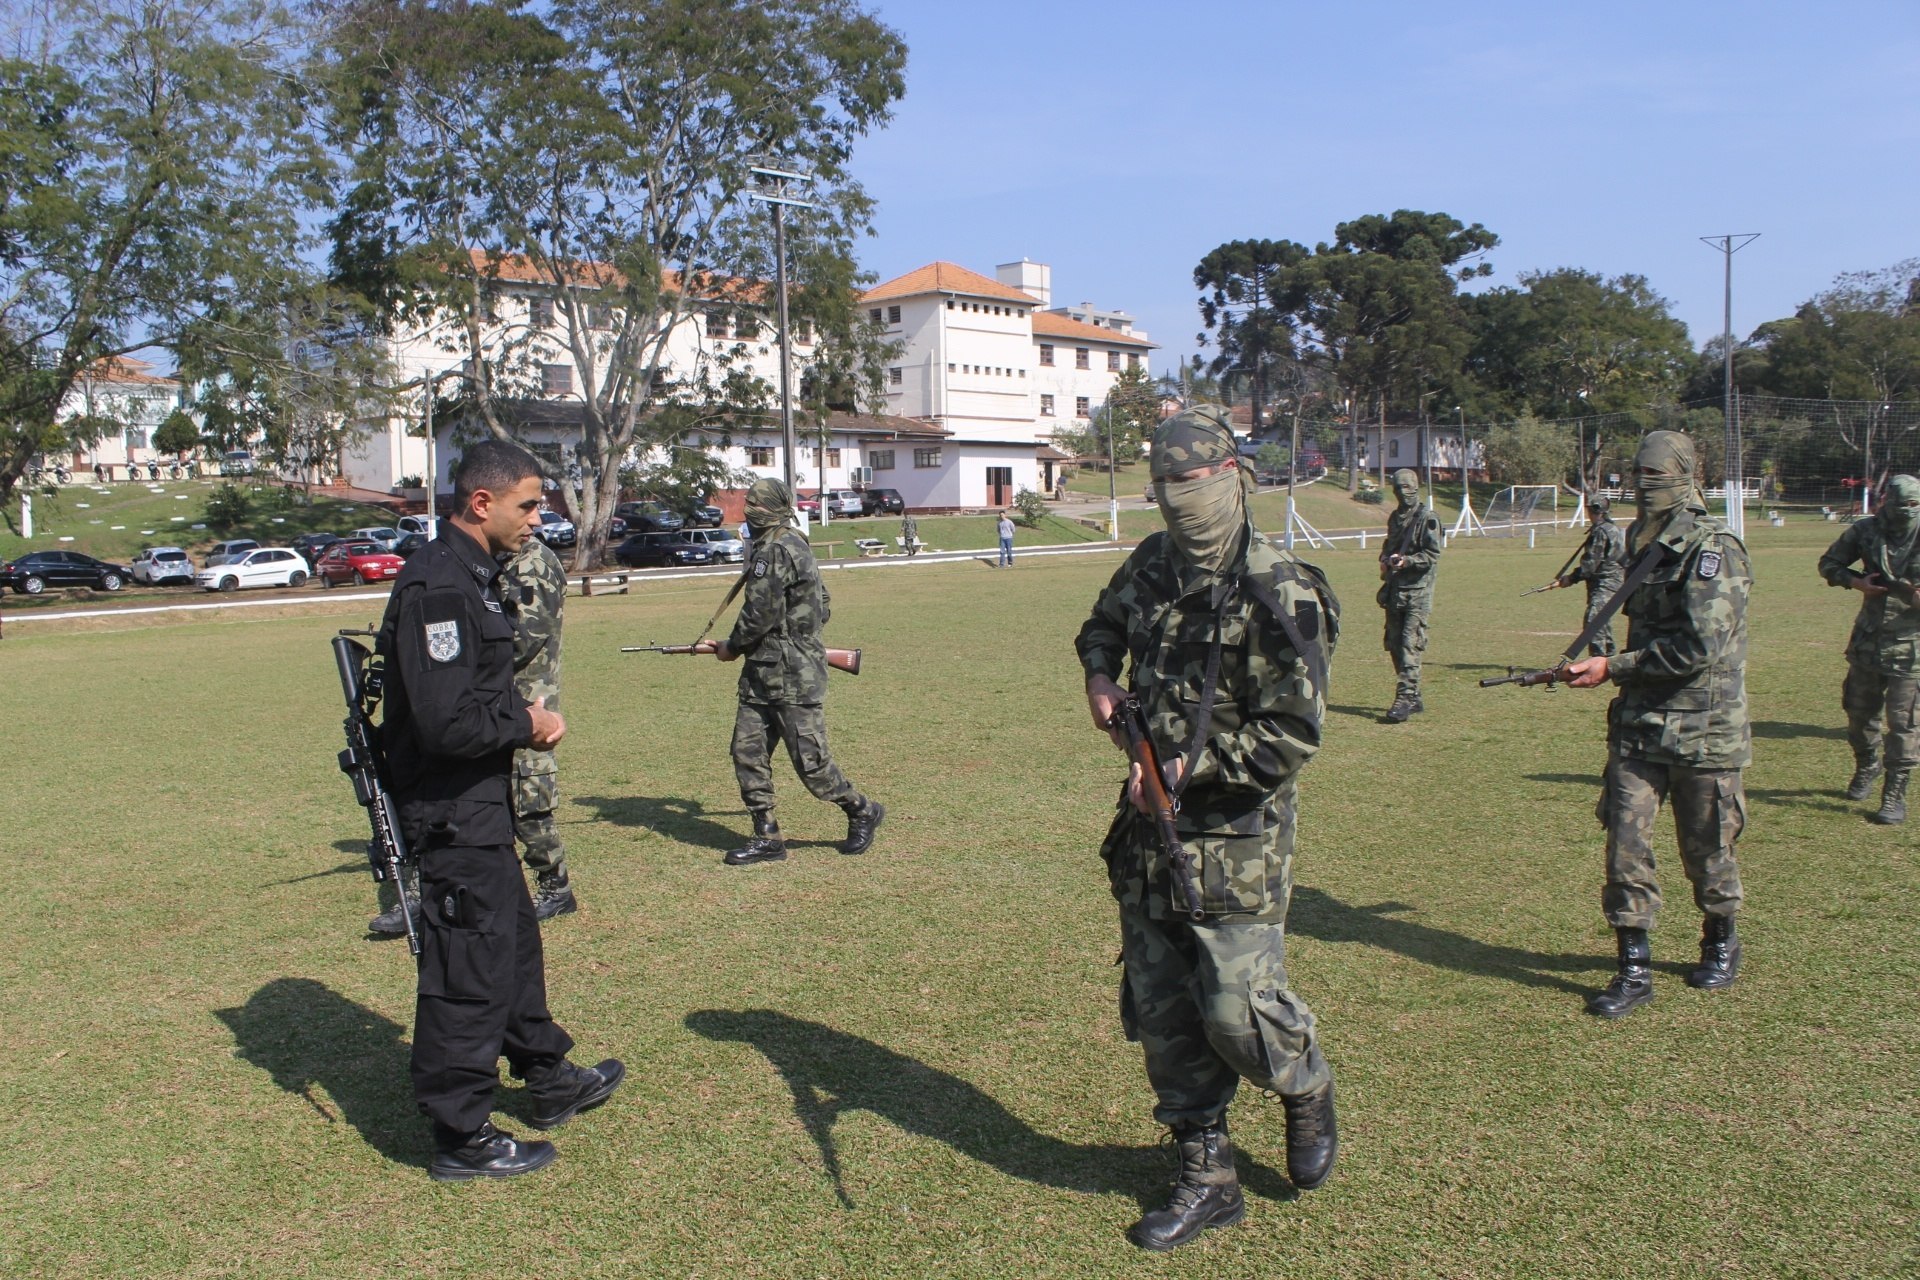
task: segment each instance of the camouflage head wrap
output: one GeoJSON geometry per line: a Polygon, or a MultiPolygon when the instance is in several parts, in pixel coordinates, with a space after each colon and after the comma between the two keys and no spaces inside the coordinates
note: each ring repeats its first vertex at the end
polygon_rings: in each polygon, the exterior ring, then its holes
{"type": "Polygon", "coordinates": [[[1611,502],[1604,494],[1592,494],[1587,499],[1587,505],[1593,519],[1598,520],[1610,520],[1611,502]]]}
{"type": "Polygon", "coordinates": [[[1402,508],[1413,506],[1417,502],[1419,494],[1419,477],[1412,469],[1402,468],[1393,472],[1391,478],[1391,486],[1402,508]]]}
{"type": "Polygon", "coordinates": [[[1891,478],[1877,516],[1890,541],[1901,543],[1909,541],[1920,526],[1920,479],[1901,473],[1891,478]]]}
{"type": "Polygon", "coordinates": [[[1629,547],[1637,552],[1646,537],[1657,532],[1675,512],[1684,505],[1692,492],[1696,449],[1691,439],[1680,432],[1661,430],[1649,433],[1642,441],[1634,460],[1632,469],[1638,504],[1638,516],[1629,533],[1629,547]]]}
{"type": "Polygon", "coordinates": [[[1220,572],[1245,544],[1244,532],[1249,521],[1245,499],[1251,486],[1251,472],[1236,466],[1196,480],[1181,479],[1199,470],[1237,462],[1237,449],[1225,407],[1203,404],[1165,420],[1155,429],[1150,450],[1150,473],[1163,518],[1175,547],[1190,563],[1209,572],[1220,572]]]}
{"type": "Polygon", "coordinates": [[[782,528],[791,522],[794,516],[792,495],[783,481],[772,478],[764,478],[755,481],[748,491],[745,512],[747,522],[756,535],[763,531],[782,528]]]}
{"type": "Polygon", "coordinates": [[[1150,452],[1150,479],[1157,481],[1236,459],[1237,451],[1232,434],[1229,411],[1220,405],[1198,405],[1165,420],[1154,429],[1150,452]]]}

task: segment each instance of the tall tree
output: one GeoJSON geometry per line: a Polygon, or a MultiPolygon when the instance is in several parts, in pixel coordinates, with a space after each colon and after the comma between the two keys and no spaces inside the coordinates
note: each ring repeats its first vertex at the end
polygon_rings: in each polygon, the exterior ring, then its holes
{"type": "Polygon", "coordinates": [[[769,303],[765,220],[744,201],[757,163],[812,173],[815,208],[790,217],[800,318],[814,329],[819,362],[844,369],[874,349],[860,319],[851,264],[853,239],[870,225],[871,205],[848,171],[853,146],[904,93],[905,48],[898,36],[849,0],[557,0],[537,13],[516,0],[442,6],[422,0],[347,0],[335,8],[339,138],[353,153],[355,179],[334,225],[337,269],[404,322],[436,324],[445,350],[465,371],[469,406],[496,436],[515,434],[514,402],[540,394],[540,365],[568,359],[576,379],[582,438],[559,478],[586,533],[575,555],[589,564],[602,552],[623,465],[698,428],[764,420],[772,389],[748,358],[769,303]],[[535,288],[553,306],[553,327],[500,324],[504,280],[535,288]],[[731,332],[732,342],[701,341],[692,364],[669,355],[669,341],[695,315],[731,332]]]}
{"type": "Polygon", "coordinates": [[[284,293],[303,244],[299,210],[316,189],[321,157],[303,123],[292,47],[302,30],[285,9],[255,0],[53,0],[33,7],[15,29],[16,48],[0,60],[0,321],[0,501],[11,495],[33,456],[71,443],[57,411],[84,372],[105,358],[157,347],[181,355],[235,341],[233,329],[211,321],[284,293]]]}
{"type": "Polygon", "coordinates": [[[1275,379],[1288,379],[1297,359],[1293,333],[1306,292],[1299,268],[1309,256],[1307,248],[1291,241],[1243,240],[1224,243],[1208,253],[1194,270],[1194,286],[1201,291],[1200,309],[1205,330],[1196,338],[1204,347],[1211,338],[1219,353],[1207,369],[1230,389],[1239,384],[1249,388],[1255,433],[1265,427],[1265,411],[1275,379]]]}

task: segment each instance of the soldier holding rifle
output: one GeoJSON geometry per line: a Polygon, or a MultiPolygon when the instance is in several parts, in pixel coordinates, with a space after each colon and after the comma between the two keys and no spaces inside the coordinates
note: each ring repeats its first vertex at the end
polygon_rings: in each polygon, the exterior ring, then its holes
{"type": "MultiPolygon", "coordinates": [[[[1624,533],[1610,517],[1610,502],[1605,496],[1596,494],[1587,499],[1592,519],[1592,526],[1577,555],[1578,563],[1570,566],[1547,585],[1548,589],[1569,587],[1583,581],[1587,584],[1586,620],[1592,620],[1612,598],[1624,581],[1626,566],[1626,541],[1624,533]]],[[[1616,647],[1610,618],[1589,643],[1589,656],[1612,655],[1616,647]]]]}
{"type": "Polygon", "coordinates": [[[1376,597],[1385,614],[1384,646],[1394,665],[1397,683],[1396,696],[1386,715],[1387,722],[1402,723],[1425,709],[1421,696],[1422,661],[1428,638],[1428,621],[1433,603],[1437,563],[1444,546],[1438,518],[1420,498],[1418,475],[1405,467],[1392,473],[1392,486],[1399,505],[1389,516],[1387,536],[1379,559],[1382,584],[1376,597]]]}
{"type": "Polygon", "coordinates": [[[1288,987],[1284,927],[1292,886],[1295,778],[1320,745],[1327,665],[1337,628],[1337,604],[1321,575],[1253,530],[1247,508],[1250,474],[1239,468],[1227,411],[1200,405],[1159,424],[1151,445],[1151,474],[1167,531],[1144,539],[1101,592],[1076,641],[1093,722],[1122,746],[1144,736],[1151,750],[1137,751],[1102,853],[1119,907],[1123,953],[1122,1020],[1128,1038],[1142,1043],[1158,1121],[1170,1127],[1181,1163],[1168,1203],[1145,1214],[1127,1233],[1140,1248],[1166,1251],[1245,1216],[1225,1115],[1241,1078],[1280,1095],[1285,1108],[1289,1175],[1302,1191],[1320,1186],[1332,1169],[1337,1148],[1332,1071],[1322,1051],[1313,1013],[1288,987]],[[1158,780],[1144,772],[1156,759],[1165,763],[1158,780]],[[1130,660],[1129,691],[1117,684],[1130,660]]]}

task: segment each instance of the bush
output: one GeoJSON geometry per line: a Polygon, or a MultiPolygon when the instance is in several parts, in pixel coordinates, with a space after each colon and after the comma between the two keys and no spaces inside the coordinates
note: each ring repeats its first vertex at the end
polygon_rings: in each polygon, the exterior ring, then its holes
{"type": "Polygon", "coordinates": [[[253,500],[249,493],[238,485],[229,481],[217,485],[206,502],[206,517],[208,524],[217,529],[229,530],[246,520],[253,510],[253,500]]]}
{"type": "Polygon", "coordinates": [[[1370,487],[1361,489],[1350,495],[1355,501],[1368,504],[1381,505],[1384,501],[1384,491],[1377,487],[1370,487]]]}
{"type": "Polygon", "coordinates": [[[1037,528],[1041,519],[1049,513],[1041,495],[1030,489],[1022,488],[1017,492],[1014,502],[1017,521],[1031,528],[1037,528]]]}

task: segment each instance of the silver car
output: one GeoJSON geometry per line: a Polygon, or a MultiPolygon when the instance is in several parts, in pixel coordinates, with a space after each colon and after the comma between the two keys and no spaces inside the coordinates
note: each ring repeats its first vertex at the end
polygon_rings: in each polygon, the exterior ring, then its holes
{"type": "Polygon", "coordinates": [[[731,531],[722,528],[714,529],[687,529],[682,532],[688,540],[704,543],[711,547],[714,559],[733,563],[744,562],[746,555],[746,544],[731,531]]]}
{"type": "Polygon", "coordinates": [[[130,566],[134,580],[154,586],[172,582],[193,582],[197,569],[185,551],[176,547],[154,547],[141,550],[130,566]]]}

